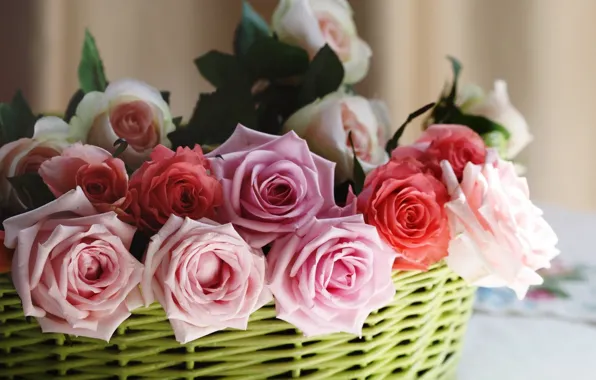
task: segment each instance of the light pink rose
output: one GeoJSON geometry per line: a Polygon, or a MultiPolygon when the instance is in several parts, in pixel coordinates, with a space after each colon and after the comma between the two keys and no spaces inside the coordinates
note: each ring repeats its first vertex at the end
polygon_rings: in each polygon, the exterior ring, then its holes
{"type": "Polygon", "coordinates": [[[215,177],[220,178],[222,184],[225,201],[218,211],[217,219],[223,223],[231,222],[251,246],[261,248],[283,234],[294,231],[310,221],[316,216],[339,213],[334,201],[334,168],[335,164],[310,152],[306,143],[292,131],[280,137],[257,132],[239,125],[232,136],[222,145],[208,154],[215,177]]]}
{"type": "Polygon", "coordinates": [[[277,317],[296,326],[307,336],[344,332],[360,335],[364,322],[371,312],[387,305],[393,300],[395,288],[391,278],[393,261],[395,256],[392,250],[382,242],[375,228],[365,224],[361,214],[348,217],[322,220],[317,219],[300,230],[289,234],[275,241],[267,257],[268,269],[268,280],[275,299],[277,317]]]}
{"type": "Polygon", "coordinates": [[[109,152],[96,146],[77,143],[64,149],[61,155],[52,158],[42,163],[39,169],[39,173],[54,195],[58,197],[75,188],[79,185],[87,197],[100,211],[107,211],[120,207],[125,201],[128,189],[128,176],[124,162],[117,158],[113,158],[109,152]]]}
{"type": "Polygon", "coordinates": [[[460,185],[449,161],[441,161],[444,177],[451,199],[446,205],[452,237],[449,247],[446,261],[450,268],[471,284],[484,287],[501,287],[506,286],[514,290],[520,299],[524,297],[530,285],[542,284],[542,279],[535,271],[550,267],[550,261],[560,252],[556,248],[557,236],[542,216],[542,211],[530,201],[528,186],[525,178],[517,177],[513,163],[499,159],[496,151],[490,148],[485,165],[477,165],[469,162],[465,167],[460,185]]]}
{"type": "Polygon", "coordinates": [[[81,189],[77,187],[56,200],[32,211],[7,219],[4,223],[6,233],[4,243],[9,248],[16,248],[12,266],[12,279],[23,306],[24,315],[36,317],[43,332],[55,332],[102,339],[108,341],[118,326],[131,315],[130,311],[143,304],[138,286],[142,276],[143,266],[128,252],[136,229],[119,220],[114,212],[98,214],[81,189]]]}
{"type": "Polygon", "coordinates": [[[246,329],[250,314],[272,300],[271,294],[265,285],[265,261],[262,251],[250,248],[230,224],[220,225],[206,218],[197,221],[172,215],[163,227],[152,237],[146,253],[144,261],[146,268],[142,282],[143,296],[147,305],[153,302],[156,298],[165,310],[172,326],[177,340],[183,344],[219,330],[227,328],[246,329]]]}

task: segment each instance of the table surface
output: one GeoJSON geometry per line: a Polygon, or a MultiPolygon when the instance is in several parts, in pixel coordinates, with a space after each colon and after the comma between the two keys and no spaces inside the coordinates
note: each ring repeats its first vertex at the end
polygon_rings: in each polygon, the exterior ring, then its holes
{"type": "MultiPolygon", "coordinates": [[[[596,324],[565,321],[557,318],[541,317],[499,316],[475,313],[470,321],[458,374],[458,380],[596,380],[596,324]]],[[[547,220],[551,223],[559,238],[558,248],[568,261],[596,263],[596,253],[589,237],[596,237],[596,213],[592,214],[574,212],[555,207],[541,205],[547,220]]]]}

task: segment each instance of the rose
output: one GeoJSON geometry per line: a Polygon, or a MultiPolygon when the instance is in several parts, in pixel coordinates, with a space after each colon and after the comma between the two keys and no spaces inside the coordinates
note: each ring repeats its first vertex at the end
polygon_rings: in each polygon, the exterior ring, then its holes
{"type": "Polygon", "coordinates": [[[4,240],[5,232],[0,230],[0,273],[6,273],[10,272],[13,254],[14,253],[12,249],[8,249],[4,244],[4,240]]]}
{"type": "MultiPolygon", "coordinates": [[[[456,125],[446,124],[444,125],[431,125],[416,142],[412,147],[420,150],[425,153],[417,158],[427,164],[435,170],[436,162],[443,160],[448,160],[452,166],[458,178],[460,179],[464,168],[468,162],[478,164],[484,162],[486,155],[486,147],[481,137],[471,129],[462,125],[456,125]]],[[[392,152],[392,157],[397,158],[404,157],[403,153],[398,149],[392,152]]]]}
{"type": "MultiPolygon", "coordinates": [[[[533,139],[526,121],[522,114],[511,104],[508,94],[506,81],[498,80],[494,82],[494,88],[492,92],[485,96],[480,89],[473,91],[473,95],[468,95],[461,100],[462,104],[462,109],[467,113],[475,115],[483,116],[499,124],[506,129],[510,133],[510,137],[504,143],[504,149],[503,156],[507,159],[512,159],[520,153],[533,139]]],[[[467,92],[472,93],[472,91],[467,92]]]]}
{"type": "Polygon", "coordinates": [[[452,236],[446,261],[450,268],[471,284],[484,287],[497,287],[506,286],[514,289],[519,298],[523,298],[529,286],[543,283],[536,270],[550,267],[549,263],[559,252],[556,248],[557,238],[553,230],[543,218],[542,213],[530,200],[526,179],[516,175],[514,164],[498,159],[498,153],[491,149],[487,157],[487,162],[482,165],[467,164],[460,185],[450,164],[446,161],[441,162],[445,182],[452,198],[446,205],[452,236]]]}
{"type": "Polygon", "coordinates": [[[380,235],[401,257],[397,258],[394,264],[394,269],[426,269],[446,256],[449,239],[449,232],[444,205],[448,198],[446,188],[423,163],[411,157],[398,160],[394,159],[372,171],[366,178],[363,191],[358,198],[359,209],[364,215],[366,222],[376,227],[380,235]]]}
{"type": "Polygon", "coordinates": [[[337,207],[334,202],[333,183],[334,164],[310,152],[305,141],[299,138],[293,131],[280,137],[257,132],[239,125],[231,137],[222,145],[208,154],[215,176],[221,180],[226,201],[218,211],[218,221],[224,223],[231,222],[250,245],[259,248],[269,243],[282,234],[295,231],[316,216],[335,212],[337,207]]]}
{"type": "Polygon", "coordinates": [[[98,214],[79,186],[54,201],[32,211],[7,219],[4,224],[6,234],[4,242],[8,248],[16,248],[12,268],[12,278],[26,316],[35,316],[44,332],[55,332],[96,338],[108,341],[118,326],[131,315],[130,311],[143,304],[138,286],[142,276],[143,266],[128,251],[136,229],[119,220],[114,212],[98,214]]]}
{"type": "Polygon", "coordinates": [[[76,114],[71,121],[73,134],[72,139],[101,147],[112,153],[115,151],[114,142],[119,139],[125,139],[129,145],[120,157],[131,167],[138,167],[148,158],[153,148],[159,144],[170,146],[167,134],[175,130],[168,104],[164,101],[158,90],[142,82],[129,79],[124,79],[110,83],[104,92],[91,92],[86,94],[77,107],[76,114]]]}
{"type": "Polygon", "coordinates": [[[265,260],[261,251],[249,247],[230,224],[220,225],[207,219],[197,221],[172,215],[159,232],[151,238],[144,261],[146,268],[142,281],[143,296],[147,305],[157,299],[164,308],[172,326],[177,340],[183,344],[216,331],[227,328],[246,329],[250,314],[272,300],[271,294],[265,285],[265,260]]]}
{"type": "Polygon", "coordinates": [[[214,216],[216,207],[220,206],[223,202],[221,185],[218,181],[210,172],[209,163],[203,155],[201,148],[197,145],[192,149],[179,147],[175,152],[159,144],[153,151],[150,156],[151,161],[144,163],[131,177],[129,185],[129,206],[128,211],[138,227],[145,231],[155,232],[173,215],[195,219],[214,216]]]}
{"type": "Polygon", "coordinates": [[[388,156],[384,149],[386,128],[376,116],[370,102],[365,98],[358,96],[351,96],[337,92],[304,107],[291,116],[284,125],[284,131],[292,130],[307,141],[309,146],[312,151],[336,163],[336,181],[341,182],[352,177],[353,169],[353,151],[348,136],[350,131],[356,154],[365,172],[369,171],[388,160],[388,156]]]}
{"type": "Polygon", "coordinates": [[[22,211],[25,207],[17,197],[15,192],[8,179],[14,177],[29,173],[36,173],[43,162],[55,156],[60,155],[62,149],[68,145],[66,141],[69,131],[69,127],[64,121],[56,117],[43,117],[37,121],[34,127],[34,133],[32,138],[22,138],[8,143],[0,147],[0,205],[7,207],[15,211],[22,211]]]}
{"type": "Polygon", "coordinates": [[[267,256],[269,286],[275,298],[277,317],[296,326],[307,336],[321,335],[338,332],[345,332],[360,335],[365,320],[371,312],[385,306],[392,301],[395,291],[391,276],[391,268],[395,255],[380,239],[374,227],[365,224],[360,214],[347,217],[331,219],[316,219],[301,229],[276,240],[273,244],[267,256]]]}
{"type": "Polygon", "coordinates": [[[370,47],[358,36],[352,13],[352,9],[347,1],[343,0],[281,0],[273,14],[272,25],[274,31],[282,41],[302,47],[312,56],[327,43],[333,49],[343,63],[345,71],[344,83],[352,84],[358,82],[365,76],[368,70],[370,57],[372,53],[370,47]]]}
{"type": "Polygon", "coordinates": [[[102,211],[106,211],[120,207],[124,202],[127,194],[128,182],[128,175],[124,164],[119,158],[113,158],[111,154],[104,149],[91,145],[77,143],[64,149],[61,155],[52,158],[42,163],[39,169],[39,173],[54,195],[58,197],[75,188],[79,185],[87,197],[95,207],[102,211]]]}

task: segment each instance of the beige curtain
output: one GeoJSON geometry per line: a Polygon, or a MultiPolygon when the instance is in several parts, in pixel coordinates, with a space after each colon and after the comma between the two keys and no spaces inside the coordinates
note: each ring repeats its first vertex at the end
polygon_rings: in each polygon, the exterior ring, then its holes
{"type": "MultiPolygon", "coordinates": [[[[458,56],[464,65],[463,80],[489,87],[495,78],[507,79],[512,100],[529,120],[536,141],[519,157],[529,168],[528,176],[535,200],[570,207],[596,211],[596,150],[591,148],[596,140],[596,127],[591,125],[595,98],[590,97],[596,86],[596,25],[593,21],[596,10],[596,0],[580,0],[353,0],[353,5],[361,34],[373,47],[374,53],[370,76],[358,87],[365,95],[383,98],[387,101],[396,124],[412,110],[436,98],[446,80],[450,78],[449,67],[444,58],[447,54],[458,56]]],[[[3,57],[0,61],[0,96],[3,101],[18,87],[22,87],[38,110],[62,110],[76,87],[76,70],[84,28],[88,27],[96,37],[109,78],[135,77],[172,92],[172,106],[174,114],[189,116],[199,91],[210,89],[194,69],[193,59],[210,49],[230,50],[233,30],[240,15],[240,0],[0,0],[0,14],[4,15],[0,30],[0,45],[3,57]]],[[[277,0],[252,0],[252,5],[265,16],[269,18],[277,0]]],[[[413,139],[419,130],[415,126],[407,132],[407,138],[413,139]]]]}

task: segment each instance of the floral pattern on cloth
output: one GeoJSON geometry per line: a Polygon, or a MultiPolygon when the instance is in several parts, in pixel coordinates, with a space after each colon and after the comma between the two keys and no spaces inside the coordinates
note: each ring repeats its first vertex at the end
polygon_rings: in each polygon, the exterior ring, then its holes
{"type": "Polygon", "coordinates": [[[585,263],[568,263],[560,259],[554,259],[551,267],[538,272],[543,278],[544,282],[540,285],[531,287],[525,299],[520,301],[512,290],[507,288],[479,288],[476,299],[475,310],[492,314],[515,314],[527,316],[548,316],[575,321],[596,323],[596,265],[585,263]]]}

